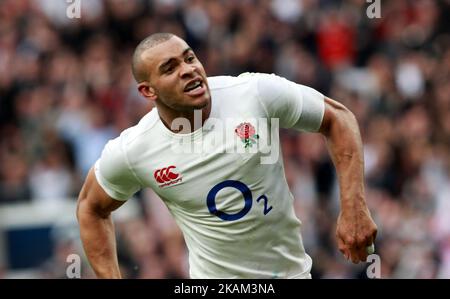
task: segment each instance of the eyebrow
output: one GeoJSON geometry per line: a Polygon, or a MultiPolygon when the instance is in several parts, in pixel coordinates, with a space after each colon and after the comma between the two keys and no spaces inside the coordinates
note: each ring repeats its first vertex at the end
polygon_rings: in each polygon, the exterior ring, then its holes
{"type": "MultiPolygon", "coordinates": [[[[164,70],[163,69],[171,63],[177,58],[174,57],[172,57],[170,58],[160,65],[159,68],[158,68],[160,72],[164,70]]],[[[182,52],[181,56],[185,56],[189,51],[192,51],[192,48],[189,47],[187,48],[182,52]]]]}

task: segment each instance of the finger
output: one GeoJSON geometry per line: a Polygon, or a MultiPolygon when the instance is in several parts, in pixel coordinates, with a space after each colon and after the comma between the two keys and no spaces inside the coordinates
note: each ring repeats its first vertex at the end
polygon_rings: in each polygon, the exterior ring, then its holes
{"type": "Polygon", "coordinates": [[[352,240],[349,240],[349,243],[346,245],[349,245],[349,248],[351,252],[352,262],[355,263],[359,263],[360,261],[364,261],[366,260],[364,255],[365,255],[365,238],[357,237],[352,240]]]}
{"type": "Polygon", "coordinates": [[[340,252],[344,254],[346,250],[346,247],[344,242],[341,238],[337,238],[338,248],[340,251],[340,252]]]}
{"type": "Polygon", "coordinates": [[[353,263],[353,257],[352,253],[348,248],[345,253],[346,258],[348,261],[352,261],[353,263]]]}
{"type": "Polygon", "coordinates": [[[359,254],[356,249],[356,239],[349,236],[347,236],[343,238],[338,238],[341,242],[343,248],[346,253],[345,255],[347,259],[347,260],[351,260],[355,264],[359,262],[359,254]]]}
{"type": "Polygon", "coordinates": [[[357,253],[352,253],[351,255],[351,259],[352,263],[357,264],[361,261],[360,260],[359,257],[357,253]]]}
{"type": "Polygon", "coordinates": [[[351,261],[356,264],[359,263],[360,259],[360,253],[358,249],[354,247],[352,248],[350,248],[350,253],[351,261]]]}
{"type": "Polygon", "coordinates": [[[359,262],[365,262],[367,259],[368,253],[366,244],[367,244],[366,238],[362,238],[357,241],[357,243],[351,248],[352,250],[352,254],[354,257],[353,261],[358,263],[359,262]]]}
{"type": "Polygon", "coordinates": [[[351,255],[350,256],[350,252],[347,248],[347,247],[344,242],[339,236],[337,239],[338,247],[339,251],[343,254],[346,259],[349,260],[351,255]]]}
{"type": "Polygon", "coordinates": [[[368,254],[367,249],[367,247],[366,246],[362,246],[357,249],[358,255],[359,258],[361,262],[363,262],[367,261],[368,254]]]}
{"type": "Polygon", "coordinates": [[[364,245],[367,247],[368,246],[374,245],[373,244],[375,240],[376,235],[376,231],[374,231],[374,233],[370,235],[368,235],[365,239],[364,245]]]}

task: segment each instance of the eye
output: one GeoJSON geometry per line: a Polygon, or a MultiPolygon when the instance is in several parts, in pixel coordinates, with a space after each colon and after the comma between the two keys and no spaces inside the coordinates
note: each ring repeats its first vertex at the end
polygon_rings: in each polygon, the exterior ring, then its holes
{"type": "Polygon", "coordinates": [[[176,68],[172,65],[170,66],[165,69],[165,73],[168,74],[172,73],[175,69],[176,68]]]}
{"type": "Polygon", "coordinates": [[[187,57],[186,60],[186,61],[190,63],[194,61],[195,60],[195,56],[191,55],[187,57]]]}

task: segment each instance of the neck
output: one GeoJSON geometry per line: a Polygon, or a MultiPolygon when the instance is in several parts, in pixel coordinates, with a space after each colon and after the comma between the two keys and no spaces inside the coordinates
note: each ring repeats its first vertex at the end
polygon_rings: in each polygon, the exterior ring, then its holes
{"type": "Polygon", "coordinates": [[[210,114],[211,110],[211,101],[205,108],[188,111],[178,111],[171,109],[165,109],[168,108],[163,106],[156,104],[160,118],[164,125],[171,131],[175,133],[180,133],[185,134],[190,133],[202,127],[204,123],[208,118],[210,114]]]}

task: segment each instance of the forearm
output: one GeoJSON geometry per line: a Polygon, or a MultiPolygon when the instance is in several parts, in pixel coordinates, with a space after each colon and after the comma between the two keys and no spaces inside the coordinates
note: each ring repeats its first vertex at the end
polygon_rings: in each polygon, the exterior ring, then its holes
{"type": "Polygon", "coordinates": [[[341,104],[326,97],[326,108],[323,121],[320,130],[321,133],[326,136],[329,151],[337,172],[340,189],[341,210],[337,222],[336,232],[338,247],[345,257],[355,263],[362,261],[366,261],[368,254],[367,247],[374,243],[377,232],[377,227],[372,218],[366,204],[364,194],[364,166],[363,149],[361,137],[356,119],[353,114],[345,107],[341,104]]]}
{"type": "Polygon", "coordinates": [[[328,150],[335,166],[338,178],[340,190],[341,210],[343,212],[358,210],[362,208],[365,209],[366,205],[364,197],[364,163],[362,142],[357,122],[354,116],[350,111],[340,104],[336,104],[334,108],[337,115],[336,120],[330,124],[326,134],[328,150]]]}
{"type": "Polygon", "coordinates": [[[78,216],[81,239],[88,259],[94,271],[98,278],[121,278],[118,263],[116,248],[116,244],[114,228],[111,215],[99,215],[91,210],[87,203],[79,203],[78,216]]]}

